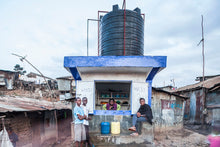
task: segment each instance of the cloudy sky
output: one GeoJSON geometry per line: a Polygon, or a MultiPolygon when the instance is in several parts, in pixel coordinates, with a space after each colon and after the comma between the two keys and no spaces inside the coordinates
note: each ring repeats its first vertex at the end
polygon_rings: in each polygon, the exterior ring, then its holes
{"type": "MultiPolygon", "coordinates": [[[[97,18],[97,11],[100,10],[112,11],[112,5],[117,4],[121,7],[123,0],[36,0],[38,1],[22,0],[16,1],[0,0],[0,69],[13,70],[14,65],[18,63],[22,66],[29,72],[34,70],[27,63],[23,63],[16,57],[11,55],[11,53],[16,53],[23,56],[27,54],[27,59],[33,64],[39,68],[41,72],[50,77],[55,78],[61,76],[70,75],[63,67],[63,62],[64,56],[86,56],[86,31],[88,18],[97,18]]],[[[201,46],[196,46],[201,39],[201,13],[204,17],[205,49],[205,75],[211,75],[220,74],[220,45],[218,44],[220,40],[220,2],[217,0],[186,0],[182,1],[172,0],[127,0],[127,9],[132,9],[139,7],[146,16],[145,27],[145,55],[150,55],[155,56],[160,55],[167,56],[167,68],[159,73],[155,78],[153,84],[155,86],[162,86],[171,84],[170,80],[174,78],[176,86],[180,87],[189,84],[195,83],[195,77],[202,75],[202,53],[201,46]]],[[[96,22],[91,22],[89,40],[90,44],[89,49],[89,55],[93,56],[97,56],[97,26],[96,22]]]]}

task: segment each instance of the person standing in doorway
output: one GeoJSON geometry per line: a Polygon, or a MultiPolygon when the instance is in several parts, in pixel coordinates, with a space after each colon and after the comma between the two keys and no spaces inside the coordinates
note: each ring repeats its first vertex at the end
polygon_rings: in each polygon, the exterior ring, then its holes
{"type": "Polygon", "coordinates": [[[138,136],[140,133],[141,132],[139,124],[141,123],[139,122],[143,122],[146,121],[150,123],[152,126],[152,120],[153,118],[152,111],[149,105],[145,103],[145,99],[144,98],[140,98],[140,107],[137,113],[138,114],[133,115],[133,121],[132,119],[133,126],[129,128],[130,131],[134,131],[135,132],[130,135],[134,136],[138,136]]]}
{"type": "Polygon", "coordinates": [[[89,112],[89,108],[86,106],[88,102],[88,101],[87,97],[83,97],[82,99],[83,103],[81,107],[82,107],[84,111],[84,115],[87,117],[84,119],[83,125],[84,124],[86,135],[86,147],[89,147],[87,146],[91,147],[91,143],[89,137],[89,121],[87,121],[92,119],[89,117],[88,116],[89,112]]]}
{"type": "Polygon", "coordinates": [[[86,139],[85,128],[83,124],[83,122],[86,117],[84,114],[83,108],[79,105],[81,105],[81,100],[78,96],[76,99],[76,105],[74,109],[75,125],[74,129],[75,133],[75,143],[76,147],[79,147],[79,142],[81,147],[83,146],[83,141],[87,140],[86,139]]]}
{"type": "Polygon", "coordinates": [[[17,134],[14,133],[11,127],[10,127],[8,131],[9,138],[12,143],[13,147],[16,147],[16,142],[18,141],[18,137],[17,134]]]}

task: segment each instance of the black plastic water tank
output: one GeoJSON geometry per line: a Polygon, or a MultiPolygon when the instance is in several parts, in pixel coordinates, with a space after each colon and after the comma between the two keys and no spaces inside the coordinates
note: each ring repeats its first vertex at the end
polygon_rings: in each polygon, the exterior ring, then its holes
{"type": "MultiPolygon", "coordinates": [[[[100,36],[101,40],[100,45],[101,56],[123,56],[124,54],[124,10],[120,9],[118,9],[118,5],[114,5],[113,7],[113,11],[110,12],[99,19],[101,19],[100,24],[100,36]]],[[[132,11],[133,10],[126,10],[125,33],[125,55],[128,56],[142,56],[144,52],[144,21],[142,17],[141,18],[141,13],[139,8],[137,8],[132,11]]]]}

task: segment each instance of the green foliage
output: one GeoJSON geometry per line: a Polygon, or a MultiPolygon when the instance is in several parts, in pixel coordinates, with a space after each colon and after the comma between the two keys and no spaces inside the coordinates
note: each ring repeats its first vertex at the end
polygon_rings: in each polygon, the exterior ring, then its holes
{"type": "Polygon", "coordinates": [[[27,72],[22,68],[24,67],[22,67],[18,64],[17,63],[14,67],[14,71],[19,72],[19,74],[23,75],[27,72]]]}

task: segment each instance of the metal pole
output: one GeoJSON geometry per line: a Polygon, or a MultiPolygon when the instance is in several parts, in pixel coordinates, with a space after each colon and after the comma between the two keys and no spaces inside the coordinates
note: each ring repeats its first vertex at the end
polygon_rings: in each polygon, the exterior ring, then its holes
{"type": "Polygon", "coordinates": [[[202,19],[201,25],[202,29],[202,49],[203,63],[203,85],[204,87],[204,82],[205,78],[204,80],[204,76],[205,68],[204,70],[205,66],[205,59],[204,55],[205,57],[204,52],[204,37],[203,24],[203,15],[201,15],[202,19]]]}
{"type": "Polygon", "coordinates": [[[125,42],[126,28],[126,0],[124,0],[124,50],[123,54],[125,57],[125,42]]]}
{"type": "Polygon", "coordinates": [[[203,15],[201,15],[202,20],[201,22],[202,34],[202,38],[199,43],[198,46],[199,46],[202,41],[202,53],[203,65],[203,69],[202,76],[203,74],[202,79],[202,89],[203,95],[202,93],[203,101],[203,108],[202,121],[202,125],[204,128],[205,118],[204,114],[205,116],[204,112],[205,108],[206,104],[205,106],[206,101],[206,97],[205,99],[206,95],[205,97],[206,90],[204,86],[205,76],[205,60],[204,45],[204,36],[203,21],[203,15]]]}
{"type": "Polygon", "coordinates": [[[108,13],[108,11],[98,11],[97,21],[98,19],[99,21],[98,22],[98,32],[97,30],[98,34],[98,57],[99,55],[99,37],[100,39],[99,28],[100,24],[99,23],[100,22],[99,13],[108,13]]]}
{"type": "Polygon", "coordinates": [[[13,53],[11,54],[14,55],[21,58],[20,59],[23,63],[23,59],[24,60],[33,67],[36,71],[40,73],[40,74],[44,79],[44,80],[46,83],[48,88],[51,93],[51,96],[53,94],[52,90],[51,90],[49,85],[44,75],[32,64],[24,57],[13,53]]]}
{"type": "MultiPolygon", "coordinates": [[[[201,25],[202,29],[202,50],[203,64],[203,89],[202,87],[203,95],[203,111],[206,110],[205,109],[205,105],[206,101],[205,94],[204,81],[205,80],[204,77],[205,68],[204,70],[205,66],[205,59],[204,55],[205,57],[204,52],[204,38],[203,23],[203,15],[201,15],[202,19],[201,25]]],[[[202,118],[202,126],[204,127],[205,120],[205,116],[204,112],[203,113],[202,118]]]]}
{"type": "Polygon", "coordinates": [[[56,142],[58,142],[58,126],[57,113],[55,108],[54,113],[55,120],[56,130],[56,142]]]}
{"type": "MultiPolygon", "coordinates": [[[[98,21],[99,22],[101,20],[95,19],[87,19],[87,56],[89,56],[89,21],[98,21]]],[[[99,43],[99,42],[98,41],[98,43],[99,43]]],[[[99,50],[99,49],[98,48],[98,50],[99,50]]],[[[98,54],[98,56],[99,56],[99,55],[98,54]]]]}
{"type": "Polygon", "coordinates": [[[87,18],[87,57],[89,53],[88,52],[88,48],[89,44],[88,39],[89,35],[88,37],[89,33],[88,35],[89,29],[89,20],[87,18]]]}
{"type": "MultiPolygon", "coordinates": [[[[99,31],[99,27],[100,25],[98,20],[98,31],[97,29],[98,37],[97,35],[98,39],[98,57],[99,55],[99,35],[100,35],[99,31]]],[[[99,14],[100,12],[98,10],[98,14],[97,18],[99,21],[99,14]]]]}

